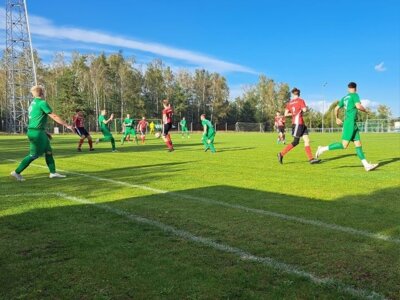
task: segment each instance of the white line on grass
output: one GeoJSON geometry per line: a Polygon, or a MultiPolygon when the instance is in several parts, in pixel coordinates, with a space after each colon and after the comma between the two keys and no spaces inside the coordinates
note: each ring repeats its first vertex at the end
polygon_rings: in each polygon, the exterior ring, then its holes
{"type": "MultiPolygon", "coordinates": [[[[248,212],[277,218],[288,221],[291,221],[303,224],[311,225],[322,228],[343,232],[357,236],[390,242],[400,244],[400,239],[389,236],[383,234],[375,233],[350,227],[309,219],[284,214],[266,210],[253,208],[237,204],[232,204],[225,202],[202,197],[199,197],[181,193],[153,188],[143,185],[133,184],[121,181],[105,178],[87,174],[64,170],[59,169],[62,172],[89,178],[99,181],[103,181],[122,186],[137,188],[159,194],[164,194],[173,198],[181,198],[189,200],[201,202],[209,204],[222,206],[230,208],[242,210],[248,212]]],[[[30,164],[33,166],[48,169],[45,166],[34,164],[30,164]]],[[[15,162],[17,160],[11,160],[7,160],[15,162]]]]}
{"type": "Polygon", "coordinates": [[[255,262],[282,272],[310,280],[313,283],[317,285],[323,285],[335,288],[340,291],[350,294],[357,297],[369,299],[385,299],[384,296],[376,292],[354,287],[328,277],[322,278],[306,271],[300,269],[295,266],[281,262],[269,257],[262,257],[254,255],[241,249],[217,242],[205,237],[197,236],[187,231],[178,229],[170,225],[165,224],[161,222],[137,215],[128,212],[117,208],[111,207],[110,205],[98,203],[85,199],[58,192],[53,193],[30,193],[4,195],[0,195],[0,197],[13,196],[43,196],[54,195],[76,203],[92,205],[103,210],[107,211],[125,218],[136,223],[154,226],[163,231],[174,235],[186,240],[201,244],[219,251],[232,254],[237,256],[242,260],[255,262]]]}

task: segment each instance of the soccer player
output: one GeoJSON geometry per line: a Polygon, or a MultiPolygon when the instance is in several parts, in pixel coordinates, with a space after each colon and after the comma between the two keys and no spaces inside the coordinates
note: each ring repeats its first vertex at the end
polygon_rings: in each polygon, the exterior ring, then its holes
{"type": "Polygon", "coordinates": [[[44,98],[45,89],[39,85],[31,87],[31,92],[34,98],[31,103],[28,110],[29,116],[27,135],[30,143],[30,153],[26,156],[15,170],[10,173],[17,181],[23,181],[25,180],[21,174],[30,164],[33,161],[44,154],[45,156],[46,163],[50,172],[49,178],[62,178],[67,177],[56,172],[56,168],[50,143],[51,136],[47,134],[45,130],[48,118],[49,117],[59,124],[66,127],[73,132],[73,127],[69,125],[57,115],[53,111],[44,98]]]}
{"type": "Polygon", "coordinates": [[[206,115],[202,113],[201,118],[201,123],[203,127],[203,130],[202,141],[205,148],[205,152],[207,152],[210,148],[212,153],[213,153],[217,152],[214,146],[214,141],[215,135],[216,133],[212,124],[209,120],[206,119],[206,115]]]}
{"type": "Polygon", "coordinates": [[[321,161],[314,158],[310,146],[310,142],[308,134],[308,130],[305,124],[304,125],[303,115],[307,110],[307,108],[304,100],[300,98],[300,90],[294,87],[291,92],[292,94],[292,98],[286,106],[284,115],[287,117],[292,116],[292,134],[294,138],[293,143],[289,144],[277,155],[279,163],[283,164],[283,157],[291,150],[298,145],[301,137],[303,138],[305,146],[305,151],[309,161],[312,164],[318,163],[321,161]]]}
{"type": "Polygon", "coordinates": [[[154,134],[155,132],[155,124],[153,121],[149,124],[150,134],[154,134]]]}
{"type": "Polygon", "coordinates": [[[147,129],[148,123],[145,117],[142,117],[142,121],[141,119],[138,124],[137,129],[139,132],[141,136],[142,145],[143,144],[145,144],[146,133],[147,129]]]}
{"type": "Polygon", "coordinates": [[[162,131],[162,137],[164,141],[168,148],[169,153],[170,152],[174,151],[174,149],[169,131],[172,129],[172,120],[173,110],[170,103],[168,99],[164,99],[163,102],[163,106],[164,108],[162,112],[162,120],[163,124],[162,131]]]}
{"type": "Polygon", "coordinates": [[[184,134],[186,134],[186,137],[189,138],[190,138],[189,132],[187,126],[187,122],[185,118],[184,116],[180,122],[181,130],[182,134],[182,138],[184,138],[184,134]]]}
{"type": "Polygon", "coordinates": [[[278,132],[278,136],[277,143],[279,144],[281,141],[284,145],[286,143],[285,138],[285,123],[286,121],[284,115],[283,117],[279,111],[277,113],[276,111],[275,122],[275,127],[278,132]]]}
{"type": "Polygon", "coordinates": [[[126,117],[123,122],[123,128],[124,132],[123,136],[121,140],[121,145],[123,145],[127,137],[132,135],[134,137],[136,144],[138,144],[138,140],[136,135],[135,120],[130,117],[130,114],[127,114],[126,117]]]}
{"type": "Polygon", "coordinates": [[[89,151],[93,151],[93,143],[92,138],[88,131],[85,129],[84,124],[84,116],[82,110],[78,109],[77,108],[76,113],[73,117],[73,122],[74,128],[76,132],[80,137],[77,150],[79,152],[83,151],[82,150],[81,148],[84,141],[87,138],[89,146],[89,151]]]}
{"type": "Polygon", "coordinates": [[[324,152],[329,150],[333,150],[346,149],[350,142],[354,142],[355,147],[357,155],[364,167],[366,171],[370,171],[376,169],[378,166],[378,164],[372,164],[368,163],[363,152],[361,143],[359,130],[356,123],[357,119],[358,111],[367,113],[366,109],[362,105],[358,94],[357,93],[357,84],[351,81],[348,85],[348,94],[340,100],[338,104],[335,108],[336,123],[340,126],[343,125],[342,142],[333,143],[328,146],[318,147],[316,154],[316,157],[318,157],[324,152]],[[343,108],[345,109],[345,118],[344,123],[339,117],[339,110],[343,108]]]}
{"type": "Polygon", "coordinates": [[[103,109],[98,119],[99,125],[100,125],[100,129],[104,137],[96,140],[96,144],[100,142],[106,141],[110,141],[112,146],[112,152],[116,152],[117,151],[115,145],[115,140],[108,127],[108,124],[113,120],[114,116],[112,113],[108,119],[106,119],[107,114],[107,110],[103,109]]]}

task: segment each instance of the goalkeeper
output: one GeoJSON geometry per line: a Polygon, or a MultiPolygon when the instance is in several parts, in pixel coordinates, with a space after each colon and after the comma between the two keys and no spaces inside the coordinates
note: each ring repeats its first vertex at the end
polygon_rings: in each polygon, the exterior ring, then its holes
{"type": "Polygon", "coordinates": [[[205,114],[201,114],[201,123],[203,127],[203,132],[202,141],[205,148],[204,150],[207,151],[210,149],[212,153],[213,153],[217,152],[214,146],[214,141],[215,135],[216,133],[212,124],[208,119],[207,121],[205,114]]]}

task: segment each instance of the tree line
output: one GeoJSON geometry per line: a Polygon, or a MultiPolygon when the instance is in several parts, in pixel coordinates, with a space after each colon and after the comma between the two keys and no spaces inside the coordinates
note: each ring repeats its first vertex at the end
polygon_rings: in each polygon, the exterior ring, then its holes
{"type": "MultiPolygon", "coordinates": [[[[71,58],[67,60],[63,53],[56,53],[50,64],[44,64],[35,50],[34,54],[37,70],[38,82],[46,87],[46,98],[52,108],[64,118],[69,120],[76,109],[82,109],[87,115],[87,126],[92,130],[98,130],[96,121],[101,109],[105,108],[120,118],[129,113],[136,118],[144,116],[150,119],[159,119],[161,115],[161,101],[165,98],[170,99],[174,108],[176,121],[184,116],[189,123],[193,123],[195,129],[199,127],[201,114],[205,113],[216,125],[234,124],[238,122],[251,122],[264,123],[267,129],[272,129],[276,111],[283,111],[285,104],[290,97],[290,89],[288,83],[278,83],[264,75],[260,75],[257,83],[244,88],[243,95],[231,101],[229,95],[229,89],[226,78],[221,74],[203,69],[197,69],[192,72],[183,69],[175,71],[158,58],[144,66],[137,64],[134,58],[124,56],[122,52],[107,55],[103,53],[98,55],[74,52],[71,58]]],[[[6,73],[3,53],[0,59],[0,117],[3,121],[8,113],[6,103],[6,73]]],[[[310,110],[306,116],[306,123],[311,127],[321,127],[323,117],[320,112],[310,110]]],[[[326,124],[330,124],[330,109],[326,114],[326,124]]]]}

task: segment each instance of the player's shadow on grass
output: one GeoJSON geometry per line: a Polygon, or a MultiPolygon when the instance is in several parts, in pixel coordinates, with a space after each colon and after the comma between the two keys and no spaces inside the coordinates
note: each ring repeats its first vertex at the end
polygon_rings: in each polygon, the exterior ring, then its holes
{"type": "MultiPolygon", "coordinates": [[[[101,202],[102,207],[71,201],[62,197],[44,195],[10,198],[0,198],[0,209],[20,206],[22,210],[6,211],[0,219],[1,257],[0,293],[5,299],[16,298],[29,294],[33,298],[94,298],[102,294],[110,298],[126,298],[157,298],[161,295],[173,298],[189,298],[197,295],[212,298],[244,298],[248,295],[265,297],[273,286],[282,289],[278,294],[283,298],[295,298],[297,290],[309,285],[309,281],[258,264],[254,261],[241,261],[234,255],[177,236],[152,225],[131,221],[138,215],[222,244],[232,246],[261,257],[269,257],[323,277],[332,277],[360,288],[373,289],[389,298],[396,298],[400,286],[400,271],[398,267],[398,244],[321,226],[321,222],[399,237],[399,198],[394,198],[400,191],[400,187],[383,189],[367,195],[352,195],[329,201],[324,201],[223,185],[143,196],[133,196],[135,192],[121,192],[121,199],[115,196],[118,185],[102,182],[88,178],[85,183],[88,189],[74,192],[48,187],[46,192],[63,192],[75,197],[101,202]],[[107,185],[107,193],[96,193],[100,185],[107,185]],[[265,214],[256,213],[243,207],[269,212],[265,214]],[[284,286],[289,277],[294,288],[284,286]],[[302,223],[301,220],[313,220],[315,223],[302,223]]],[[[305,291],[332,295],[334,284],[320,288],[314,285],[305,291]]],[[[101,171],[91,175],[103,177],[108,173],[101,171]]]]}
{"type": "Polygon", "coordinates": [[[394,157],[396,158],[391,158],[379,161],[379,166],[383,166],[394,163],[400,161],[400,157],[394,157]]]}
{"type": "Polygon", "coordinates": [[[344,159],[348,157],[356,156],[355,152],[354,154],[352,153],[351,155],[350,153],[348,154],[338,155],[333,157],[327,158],[325,158],[321,157],[320,160],[321,158],[321,163],[327,162],[331,162],[337,160],[344,159]]]}

